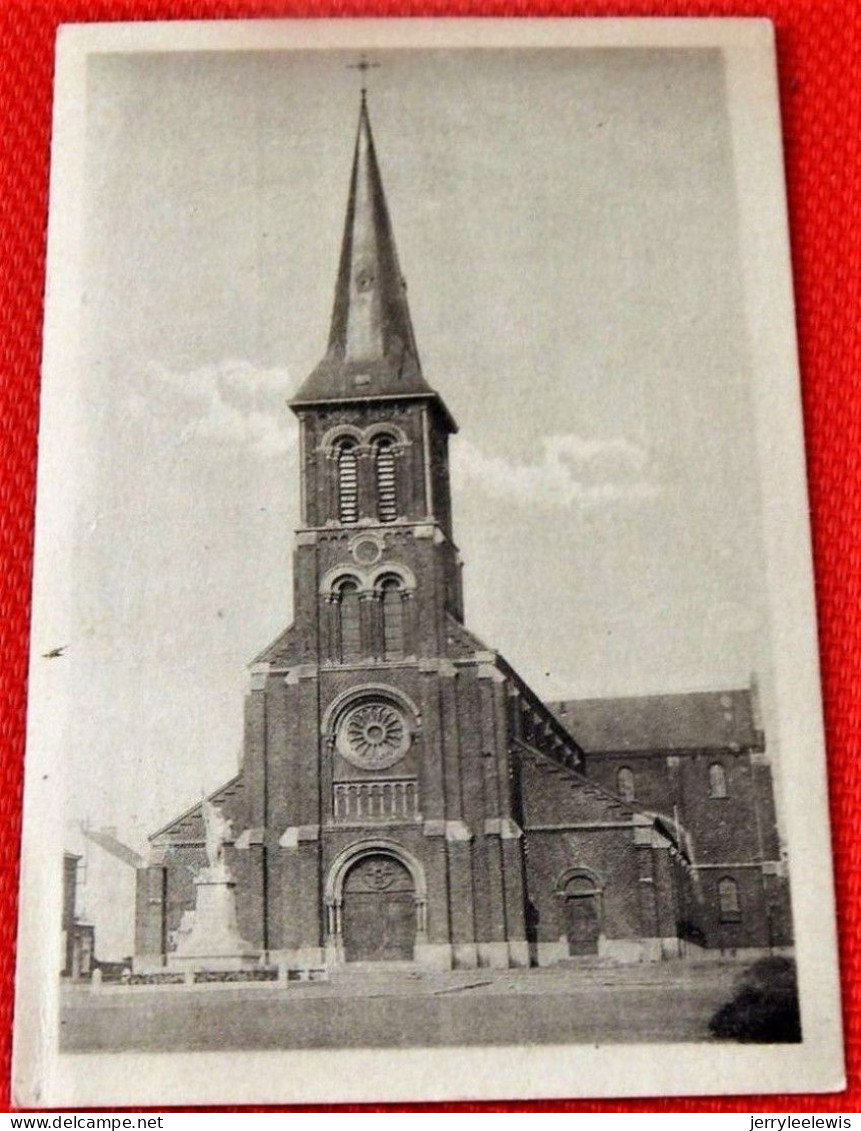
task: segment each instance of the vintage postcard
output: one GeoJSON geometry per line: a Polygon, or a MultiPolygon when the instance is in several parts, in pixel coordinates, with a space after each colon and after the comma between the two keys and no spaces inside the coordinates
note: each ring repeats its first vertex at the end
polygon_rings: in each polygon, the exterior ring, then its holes
{"type": "Polygon", "coordinates": [[[117,24],[63,29],[58,40],[14,1071],[18,1104],[60,1106],[828,1091],[843,1087],[842,1042],[806,491],[772,27],[764,21],[478,21],[117,24]]]}

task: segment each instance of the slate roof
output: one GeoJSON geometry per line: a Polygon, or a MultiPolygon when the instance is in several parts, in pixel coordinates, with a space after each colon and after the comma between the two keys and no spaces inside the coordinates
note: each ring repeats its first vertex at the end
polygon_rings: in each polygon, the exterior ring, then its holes
{"type": "Polygon", "coordinates": [[[753,693],[750,688],[719,691],[686,693],[619,698],[570,700],[546,704],[587,753],[711,749],[762,748],[764,739],[757,720],[753,693]]]}
{"type": "Polygon", "coordinates": [[[457,429],[440,397],[423,378],[407,301],[405,280],[402,276],[374,144],[366,102],[362,98],[328,346],[324,357],[289,402],[293,408],[336,401],[413,397],[430,399],[440,407],[452,431],[457,429]]]}
{"type": "Polygon", "coordinates": [[[467,658],[478,652],[487,652],[491,651],[485,643],[467,628],[451,614],[446,615],[446,651],[449,656],[455,658],[467,658]]]}
{"type": "MultiPolygon", "coordinates": [[[[148,837],[148,841],[156,844],[160,842],[169,843],[171,839],[180,839],[190,841],[203,841],[204,835],[203,809],[201,800],[148,837]]],[[[244,790],[244,780],[241,772],[209,795],[208,800],[215,804],[220,804],[244,790]]]]}

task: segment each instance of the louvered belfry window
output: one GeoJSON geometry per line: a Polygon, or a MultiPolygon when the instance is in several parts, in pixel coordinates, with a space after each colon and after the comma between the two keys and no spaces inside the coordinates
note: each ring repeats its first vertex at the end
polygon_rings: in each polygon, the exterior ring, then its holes
{"type": "Polygon", "coordinates": [[[381,523],[393,522],[397,517],[397,497],[395,475],[395,459],[391,439],[385,438],[379,441],[376,448],[376,474],[377,486],[378,518],[381,523]]]}
{"type": "Polygon", "coordinates": [[[340,523],[351,524],[358,521],[358,492],[357,461],[355,445],[352,441],[345,441],[340,446],[338,456],[338,506],[340,523]]]}

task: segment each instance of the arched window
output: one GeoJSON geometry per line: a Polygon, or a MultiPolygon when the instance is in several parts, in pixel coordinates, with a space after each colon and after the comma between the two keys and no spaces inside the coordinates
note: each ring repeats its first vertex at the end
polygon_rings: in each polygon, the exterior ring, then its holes
{"type": "Polygon", "coordinates": [[[726,773],[723,766],[719,763],[714,763],[709,768],[709,795],[713,798],[727,798],[727,788],[726,773]]]}
{"type": "Polygon", "coordinates": [[[618,771],[617,778],[617,792],[619,797],[623,800],[629,802],[634,801],[635,797],[634,775],[630,768],[624,767],[618,771]]]}
{"type": "Polygon", "coordinates": [[[350,524],[357,522],[358,518],[358,486],[356,444],[352,439],[342,440],[338,447],[337,465],[338,483],[338,515],[341,523],[350,524]]]}
{"type": "Polygon", "coordinates": [[[718,884],[718,897],[720,918],[720,922],[739,922],[741,915],[737,881],[729,877],[723,877],[718,884]]]}
{"type": "Polygon", "coordinates": [[[357,659],[361,654],[360,614],[359,609],[359,584],[354,578],[348,578],[341,582],[337,589],[339,608],[340,644],[341,660],[357,659]]]}
{"type": "Polygon", "coordinates": [[[404,623],[402,586],[398,578],[388,577],[380,585],[383,631],[384,659],[390,659],[402,657],[405,649],[404,638],[404,623]]]}
{"type": "Polygon", "coordinates": [[[375,454],[375,464],[377,495],[377,516],[381,523],[393,522],[397,517],[397,497],[395,473],[395,459],[392,440],[388,437],[383,437],[376,443],[375,454]]]}

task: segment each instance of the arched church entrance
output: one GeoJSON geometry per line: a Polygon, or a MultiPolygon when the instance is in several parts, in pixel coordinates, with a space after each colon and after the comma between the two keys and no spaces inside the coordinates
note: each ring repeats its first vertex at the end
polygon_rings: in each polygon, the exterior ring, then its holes
{"type": "Polygon", "coordinates": [[[413,960],[417,928],[415,884],[408,868],[392,854],[378,851],[361,857],[349,868],[344,879],[341,914],[344,955],[347,962],[413,960]]]}
{"type": "Polygon", "coordinates": [[[564,934],[568,944],[569,956],[598,954],[601,928],[601,894],[599,886],[591,875],[576,872],[565,877],[557,892],[560,900],[564,934]]]}

